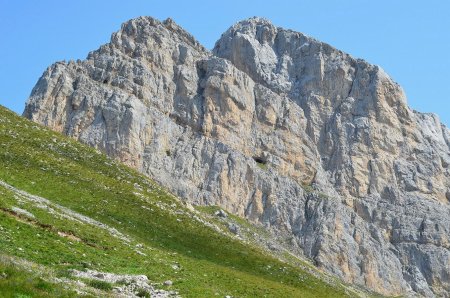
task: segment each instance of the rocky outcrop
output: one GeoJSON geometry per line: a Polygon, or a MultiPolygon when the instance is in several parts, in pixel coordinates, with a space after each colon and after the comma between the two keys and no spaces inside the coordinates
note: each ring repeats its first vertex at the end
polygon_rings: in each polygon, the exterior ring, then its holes
{"type": "Polygon", "coordinates": [[[450,146],[450,132],[434,115],[417,113],[408,107],[404,93],[380,68],[297,32],[277,28],[265,19],[254,18],[240,22],[224,33],[210,53],[189,34],[169,19],[163,22],[147,17],[140,17],[124,24],[119,32],[112,34],[111,42],[90,53],[85,61],[55,63],[47,69],[34,88],[24,111],[25,116],[97,148],[152,177],[182,198],[196,204],[213,204],[263,225],[289,240],[292,251],[310,257],[318,266],[335,274],[347,282],[363,285],[384,295],[397,295],[414,292],[424,296],[447,296],[450,289],[450,146]]]}

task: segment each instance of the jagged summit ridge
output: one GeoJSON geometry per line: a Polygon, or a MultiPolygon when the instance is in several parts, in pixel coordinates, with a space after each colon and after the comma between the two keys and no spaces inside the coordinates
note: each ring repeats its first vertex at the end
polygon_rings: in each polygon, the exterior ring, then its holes
{"type": "Polygon", "coordinates": [[[288,239],[292,252],[308,256],[319,266],[352,283],[360,284],[385,295],[399,295],[413,291],[425,296],[446,295],[450,289],[449,215],[450,183],[450,133],[435,116],[413,112],[407,105],[403,90],[379,68],[295,31],[278,28],[264,19],[254,18],[237,23],[224,33],[210,53],[189,34],[171,21],[160,22],[152,18],[142,17],[127,22],[113,35],[110,43],[91,53],[85,61],[54,64],[44,73],[34,89],[24,112],[25,116],[102,150],[155,179],[182,198],[196,204],[220,205],[229,211],[263,224],[270,230],[288,239]]]}
{"type": "Polygon", "coordinates": [[[146,39],[150,38],[150,35],[155,33],[162,34],[166,37],[169,36],[176,41],[187,44],[202,51],[207,52],[207,51],[190,33],[186,31],[172,19],[168,18],[162,22],[149,16],[142,16],[128,21],[123,24],[118,32],[112,34],[110,44],[119,46],[123,46],[126,51],[133,51],[133,42],[136,38],[140,39],[136,42],[145,44],[146,39]]]}

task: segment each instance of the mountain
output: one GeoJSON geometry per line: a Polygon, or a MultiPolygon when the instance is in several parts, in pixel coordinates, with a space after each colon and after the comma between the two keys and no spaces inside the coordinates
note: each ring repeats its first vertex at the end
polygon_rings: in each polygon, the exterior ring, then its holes
{"type": "Polygon", "coordinates": [[[288,245],[291,253],[311,259],[316,266],[337,276],[348,283],[364,286],[383,295],[401,295],[413,292],[423,296],[447,296],[450,291],[450,177],[450,132],[435,115],[416,112],[409,108],[403,91],[381,68],[351,56],[301,33],[276,27],[265,19],[253,18],[237,23],[223,34],[212,51],[208,51],[171,19],[161,22],[149,17],[140,17],[124,23],[119,31],[113,34],[109,43],[90,53],[86,60],[55,63],[46,70],[32,91],[23,116],[91,146],[151,177],[182,199],[195,205],[217,205],[231,213],[261,225],[288,245]]]}
{"type": "Polygon", "coordinates": [[[96,150],[16,115],[0,106],[0,279],[0,297],[151,297],[243,297],[350,297],[362,292],[347,287],[334,278],[316,270],[312,265],[288,253],[283,247],[266,236],[262,227],[255,226],[214,206],[196,208],[178,199],[150,179],[100,153],[96,150]]]}

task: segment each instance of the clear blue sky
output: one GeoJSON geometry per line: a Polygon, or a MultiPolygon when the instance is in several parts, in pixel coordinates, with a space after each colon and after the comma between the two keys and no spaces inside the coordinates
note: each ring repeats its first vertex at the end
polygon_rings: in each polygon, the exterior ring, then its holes
{"type": "Polygon", "coordinates": [[[214,43],[227,28],[239,20],[253,16],[262,16],[271,20],[276,25],[302,32],[330,44],[355,56],[381,66],[395,80],[401,84],[407,93],[409,104],[419,111],[437,113],[446,124],[450,125],[450,1],[444,0],[324,0],[294,1],[280,0],[272,1],[240,0],[210,1],[190,0],[177,1],[161,0],[156,1],[148,0],[76,0],[72,1],[42,0],[0,0],[0,103],[20,114],[23,110],[25,102],[32,88],[46,67],[58,60],[84,59],[88,52],[109,41],[110,34],[119,29],[121,23],[131,18],[143,15],[150,15],[161,20],[170,17],[190,32],[208,48],[212,48],[214,43]]]}

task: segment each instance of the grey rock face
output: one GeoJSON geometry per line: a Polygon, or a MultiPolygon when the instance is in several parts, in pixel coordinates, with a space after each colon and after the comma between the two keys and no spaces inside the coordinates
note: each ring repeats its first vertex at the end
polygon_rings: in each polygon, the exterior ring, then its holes
{"type": "MultiPolygon", "coordinates": [[[[146,275],[120,275],[92,270],[81,271],[75,270],[71,271],[72,276],[85,279],[101,281],[116,285],[113,289],[114,297],[131,297],[136,298],[142,296],[142,292],[145,292],[148,296],[156,298],[165,298],[170,297],[179,298],[180,296],[175,292],[156,289],[154,285],[151,284],[146,275]]],[[[165,281],[164,285],[172,285],[171,280],[169,284],[165,281]]]]}
{"type": "Polygon", "coordinates": [[[111,42],[90,53],[85,61],[56,63],[47,69],[34,88],[23,115],[99,149],[148,175],[191,203],[218,205],[230,212],[264,224],[267,228],[290,239],[292,251],[309,257],[319,266],[335,274],[347,282],[363,285],[382,294],[397,295],[414,292],[426,296],[447,296],[450,289],[450,177],[450,132],[434,115],[417,113],[408,107],[404,93],[381,69],[297,32],[277,28],[264,19],[254,18],[240,22],[224,33],[211,53],[170,19],[162,22],[146,16],[126,22],[119,32],[112,34],[111,42]]]}

